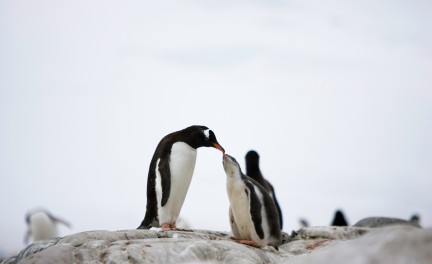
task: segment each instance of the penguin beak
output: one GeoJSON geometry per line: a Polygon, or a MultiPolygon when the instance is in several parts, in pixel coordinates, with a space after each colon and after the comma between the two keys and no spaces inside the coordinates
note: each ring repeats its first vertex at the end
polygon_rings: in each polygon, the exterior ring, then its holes
{"type": "Polygon", "coordinates": [[[217,143],[213,143],[213,146],[222,152],[225,153],[225,150],[217,143]]]}

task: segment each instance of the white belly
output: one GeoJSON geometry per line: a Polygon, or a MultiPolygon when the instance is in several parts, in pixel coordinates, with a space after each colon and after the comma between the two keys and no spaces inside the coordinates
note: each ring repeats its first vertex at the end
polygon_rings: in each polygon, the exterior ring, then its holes
{"type": "Polygon", "coordinates": [[[250,240],[255,232],[250,213],[250,206],[249,199],[245,191],[245,186],[242,181],[232,180],[227,182],[227,190],[234,219],[236,223],[240,237],[237,238],[242,239],[246,239],[250,240]]]}
{"type": "Polygon", "coordinates": [[[43,240],[55,237],[57,236],[57,230],[55,225],[51,219],[43,212],[38,212],[33,214],[30,218],[30,230],[33,240],[34,241],[43,240]]]}
{"type": "MultiPolygon", "coordinates": [[[[194,170],[195,164],[196,162],[197,150],[182,142],[174,143],[171,150],[170,162],[171,182],[170,195],[166,204],[162,207],[160,207],[162,194],[160,193],[162,188],[157,186],[158,211],[159,221],[160,225],[165,224],[175,224],[178,218],[190,184],[194,170]]],[[[161,184],[160,178],[160,174],[157,169],[156,174],[156,185],[161,184]]]]}

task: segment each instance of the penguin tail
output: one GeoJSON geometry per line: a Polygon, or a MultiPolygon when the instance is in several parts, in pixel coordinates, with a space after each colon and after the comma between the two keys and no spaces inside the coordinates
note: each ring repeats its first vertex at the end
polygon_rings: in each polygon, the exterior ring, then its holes
{"type": "Polygon", "coordinates": [[[146,214],[143,220],[140,225],[137,229],[150,229],[152,227],[153,219],[152,220],[150,216],[149,218],[147,214],[146,214]]]}
{"type": "Polygon", "coordinates": [[[142,225],[141,225],[136,229],[144,229],[148,230],[149,228],[142,225]]]}
{"type": "Polygon", "coordinates": [[[151,224],[147,223],[146,224],[145,218],[141,223],[139,227],[136,229],[147,229],[147,230],[151,228],[151,224]]]}

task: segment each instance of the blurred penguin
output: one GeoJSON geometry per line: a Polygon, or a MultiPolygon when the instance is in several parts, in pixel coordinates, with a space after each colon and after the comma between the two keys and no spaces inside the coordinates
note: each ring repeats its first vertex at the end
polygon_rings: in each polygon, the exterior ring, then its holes
{"type": "Polygon", "coordinates": [[[299,220],[300,228],[305,228],[309,227],[309,222],[305,219],[304,218],[300,218],[299,220]]]}
{"type": "Polygon", "coordinates": [[[420,216],[417,214],[415,214],[411,216],[410,221],[412,223],[416,225],[421,226],[420,223],[420,216]]]}
{"type": "Polygon", "coordinates": [[[273,186],[264,178],[260,170],[259,163],[259,156],[257,152],[253,150],[252,150],[247,153],[245,157],[246,163],[246,175],[253,179],[261,185],[267,190],[271,197],[273,199],[276,206],[279,218],[280,228],[282,231],[283,227],[283,219],[281,209],[275,195],[273,186]]]}
{"type": "Polygon", "coordinates": [[[61,223],[70,228],[71,227],[69,223],[59,218],[54,216],[46,210],[40,209],[31,211],[26,214],[27,231],[25,236],[24,241],[27,244],[31,236],[33,242],[47,239],[57,237],[57,224],[61,223]]]}
{"type": "Polygon", "coordinates": [[[334,219],[333,220],[331,226],[348,226],[348,224],[342,211],[341,210],[337,210],[335,213],[334,219]]]}

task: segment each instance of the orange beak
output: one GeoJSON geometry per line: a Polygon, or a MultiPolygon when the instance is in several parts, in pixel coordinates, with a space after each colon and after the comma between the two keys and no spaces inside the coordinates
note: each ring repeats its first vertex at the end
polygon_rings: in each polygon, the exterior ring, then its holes
{"type": "Polygon", "coordinates": [[[222,152],[225,153],[225,150],[217,143],[213,143],[213,146],[222,152]]]}

